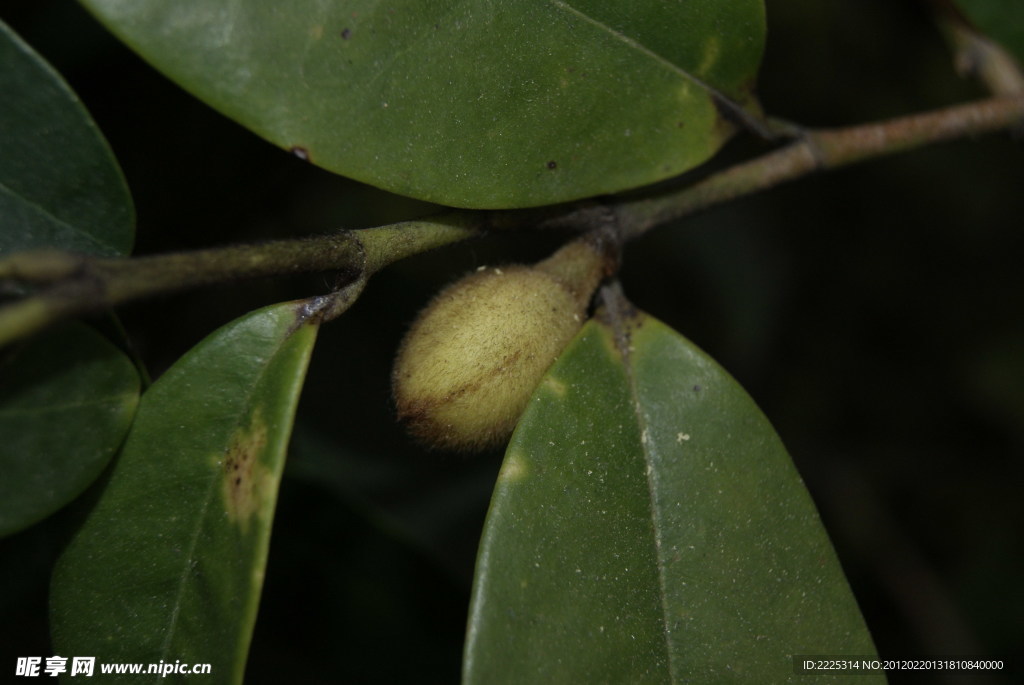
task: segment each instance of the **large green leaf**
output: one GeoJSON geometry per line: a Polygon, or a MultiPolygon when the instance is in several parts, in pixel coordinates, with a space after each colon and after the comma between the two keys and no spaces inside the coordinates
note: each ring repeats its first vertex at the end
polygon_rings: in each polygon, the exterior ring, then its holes
{"type": "Polygon", "coordinates": [[[0,256],[15,250],[43,247],[55,247],[99,255],[119,255],[129,253],[133,239],[133,208],[126,184],[106,142],[78,98],[57,73],[0,21],[0,111],[0,256]]]}
{"type": "Polygon", "coordinates": [[[955,2],[968,17],[980,30],[1006,47],[1024,64],[1024,3],[1020,0],[955,0],[955,2]]]}
{"type": "Polygon", "coordinates": [[[15,532],[49,515],[78,495],[98,476],[125,439],[138,401],[139,379],[134,366],[124,354],[87,326],[77,324],[42,336],[13,354],[0,369],[0,474],[0,536],[15,532]]]}
{"type": "MultiPolygon", "coordinates": [[[[138,414],[113,474],[93,511],[58,563],[52,586],[52,629],[57,653],[97,656],[97,668],[108,662],[211,664],[215,683],[240,682],[256,614],[276,496],[294,411],[318,326],[305,321],[302,303],[285,303],[254,312],[212,334],[164,374],[143,397],[138,414]]],[[[147,678],[123,677],[124,682],[176,682],[153,674],[147,678]]]]}
{"type": "Polygon", "coordinates": [[[480,549],[464,664],[465,683],[773,683],[806,681],[794,673],[792,655],[874,655],[872,642],[813,504],[777,435],[746,393],[720,367],[688,341],[648,316],[632,312],[589,322],[541,383],[510,443],[493,498],[480,549]]]}
{"type": "Polygon", "coordinates": [[[400,0],[392,3],[375,0],[82,0],[102,21],[144,57],[191,92],[264,137],[328,169],[403,194],[450,205],[473,207],[507,207],[545,204],[635,187],[672,176],[708,159],[732,130],[722,112],[728,99],[752,107],[751,91],[762,51],[765,27],[763,0],[635,0],[400,0]]]}

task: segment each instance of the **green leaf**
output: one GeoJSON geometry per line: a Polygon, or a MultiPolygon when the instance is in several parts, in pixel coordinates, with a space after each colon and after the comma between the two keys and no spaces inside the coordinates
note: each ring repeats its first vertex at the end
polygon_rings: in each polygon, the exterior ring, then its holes
{"type": "Polygon", "coordinates": [[[107,144],[80,101],[60,76],[5,25],[0,21],[0,125],[0,256],[18,250],[45,247],[55,247],[91,254],[112,256],[127,254],[132,247],[134,218],[131,199],[122,174],[107,144]]]}
{"type": "Polygon", "coordinates": [[[1024,3],[1019,0],[953,0],[982,33],[984,33],[1004,46],[1019,60],[1024,64],[1024,3]]]}
{"type": "Polygon", "coordinates": [[[125,355],[97,333],[84,325],[76,324],[33,340],[10,357],[0,371],[0,466],[0,536],[6,535],[39,521],[71,501],[97,478],[125,439],[137,405],[140,383],[135,367],[125,355]]]}
{"type": "Polygon", "coordinates": [[[464,683],[576,682],[581,683],[776,683],[805,681],[794,673],[792,654],[874,655],[874,647],[815,508],[776,433],[740,386],[700,350],[658,321],[636,312],[589,322],[541,383],[511,441],[494,494],[480,547],[464,664],[464,683]]]}
{"type": "MultiPolygon", "coordinates": [[[[250,314],[213,333],[166,372],[143,397],[137,417],[110,481],[93,511],[56,566],[52,589],[52,628],[56,653],[95,656],[99,662],[211,664],[215,683],[241,682],[260,592],[278,486],[295,409],[318,326],[304,319],[307,310],[301,302],[273,306],[250,314]]],[[[127,682],[178,682],[156,676],[125,678],[127,682]]]]}
{"type": "Polygon", "coordinates": [[[689,0],[682,2],[599,0],[406,0],[402,2],[294,0],[82,0],[101,20],[141,55],[192,93],[265,138],[325,168],[398,193],[449,205],[488,208],[539,205],[633,188],[676,175],[708,159],[733,129],[721,112],[728,100],[753,109],[752,87],[763,48],[765,26],[763,0],[689,0]]]}

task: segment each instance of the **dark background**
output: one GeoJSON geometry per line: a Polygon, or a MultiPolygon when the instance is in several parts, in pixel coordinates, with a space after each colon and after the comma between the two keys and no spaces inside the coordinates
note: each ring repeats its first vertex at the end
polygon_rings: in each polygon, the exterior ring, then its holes
{"type": "MultiPolygon", "coordinates": [[[[978,655],[1013,660],[1024,641],[1024,507],[1021,496],[1024,431],[1024,192],[1024,154],[1012,136],[998,135],[943,145],[801,180],[656,231],[628,248],[621,277],[631,300],[707,349],[746,387],[779,430],[817,503],[883,658],[978,655]]],[[[281,498],[247,683],[456,682],[475,550],[500,454],[466,459],[421,451],[395,429],[389,402],[389,364],[404,327],[439,285],[481,263],[537,259],[556,245],[554,236],[498,236],[407,260],[378,275],[354,309],[322,330],[305,391],[281,498]]],[[[137,254],[362,227],[427,213],[432,207],[356,184],[290,157],[210,110],[152,71],[69,0],[1,0],[0,15],[66,77],[106,134],[126,174],[138,211],[137,254]]],[[[919,4],[909,0],[768,0],[769,38],[758,92],[768,112],[809,126],[839,126],[920,111],[984,95],[979,86],[955,76],[945,44],[919,4]]],[[[216,287],[124,307],[118,312],[154,377],[213,329],[257,306],[325,291],[328,281],[320,276],[216,287]]],[[[5,676],[14,655],[49,655],[45,596],[49,569],[75,513],[74,509],[0,543],[0,634],[5,676]]],[[[713,164],[760,152],[762,145],[741,136],[713,164]]],[[[931,674],[921,682],[1010,682],[1010,677],[931,674]]],[[[891,683],[917,682],[904,674],[891,674],[891,683]]]]}

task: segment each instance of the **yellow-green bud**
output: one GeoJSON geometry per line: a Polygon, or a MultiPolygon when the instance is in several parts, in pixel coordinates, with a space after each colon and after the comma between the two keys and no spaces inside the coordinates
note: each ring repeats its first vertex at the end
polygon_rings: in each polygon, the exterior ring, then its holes
{"type": "Polygon", "coordinates": [[[595,246],[580,241],[567,245],[550,258],[534,266],[515,265],[498,268],[483,268],[445,288],[417,318],[400,347],[393,373],[393,390],[399,418],[414,436],[429,446],[466,451],[491,447],[507,439],[545,371],[581,327],[593,290],[606,272],[608,260],[595,246]]]}

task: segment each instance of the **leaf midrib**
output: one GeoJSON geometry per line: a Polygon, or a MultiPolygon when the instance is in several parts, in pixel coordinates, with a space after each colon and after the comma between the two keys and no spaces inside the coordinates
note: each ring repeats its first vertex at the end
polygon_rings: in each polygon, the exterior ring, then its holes
{"type": "Polygon", "coordinates": [[[103,254],[123,254],[120,250],[112,244],[103,241],[83,228],[76,226],[57,216],[37,202],[18,192],[0,179],[0,192],[27,207],[31,208],[57,225],[71,232],[84,238],[101,250],[103,254]]]}
{"type": "Polygon", "coordinates": [[[129,392],[123,392],[115,394],[94,398],[85,401],[71,402],[61,404],[32,407],[0,407],[0,420],[9,417],[41,416],[53,413],[53,414],[78,409],[97,408],[109,405],[119,406],[129,399],[135,397],[135,393],[129,392]]]}
{"type": "MultiPolygon", "coordinates": [[[[668,593],[664,556],[662,552],[662,540],[661,531],[664,527],[660,510],[656,503],[656,486],[653,476],[656,470],[650,446],[651,442],[648,419],[641,406],[639,389],[629,345],[618,345],[620,337],[618,330],[613,331],[614,339],[619,348],[628,384],[633,412],[640,432],[640,447],[643,453],[645,468],[644,478],[647,485],[656,566],[659,588],[659,598],[662,611],[662,633],[664,638],[670,682],[675,682],[676,667],[674,661],[674,651],[671,644],[668,593]]],[[[618,316],[613,316],[613,325],[617,328],[625,326],[618,316]]]]}
{"type": "Polygon", "coordinates": [[[554,7],[574,15],[605,32],[626,45],[693,83],[716,99],[722,99],[726,97],[690,72],[668,59],[652,50],[635,39],[576,8],[564,0],[549,0],[550,4],[554,7]]]}
{"type": "MultiPolygon", "coordinates": [[[[184,561],[181,574],[178,579],[178,590],[175,598],[166,636],[160,651],[161,658],[167,663],[179,617],[183,598],[189,584],[191,564],[202,533],[205,527],[207,513],[211,504],[216,498],[216,490],[220,480],[216,477],[210,477],[206,493],[203,499],[202,508],[190,541],[186,549],[188,553],[183,557],[184,561]]],[[[280,338],[253,381],[247,388],[247,395],[250,399],[242,404],[242,408],[236,415],[232,425],[236,427],[242,425],[241,418],[249,415],[251,406],[251,398],[255,389],[259,387],[264,377],[285,344],[296,331],[290,329],[287,334],[280,338]]],[[[161,677],[153,683],[164,682],[161,677]]]]}

